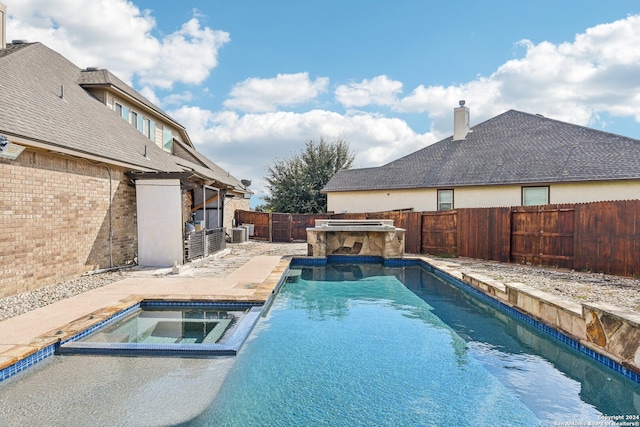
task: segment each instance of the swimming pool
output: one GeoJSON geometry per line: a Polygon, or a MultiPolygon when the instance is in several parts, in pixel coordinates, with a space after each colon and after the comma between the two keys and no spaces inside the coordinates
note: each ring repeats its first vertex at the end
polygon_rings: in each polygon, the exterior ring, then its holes
{"type": "Polygon", "coordinates": [[[640,405],[639,385],[496,308],[460,282],[435,276],[419,266],[385,267],[375,264],[330,264],[326,267],[292,267],[301,271],[299,282],[285,283],[236,356],[196,357],[106,357],[90,355],[52,356],[0,384],[0,421],[7,426],[40,425],[116,425],[139,426],[178,425],[191,426],[250,425],[475,425],[507,426],[518,425],[623,425],[612,417],[637,416],[640,405]]]}
{"type": "Polygon", "coordinates": [[[208,410],[186,425],[418,425],[521,426],[558,425],[563,422],[599,422],[604,426],[611,415],[638,415],[640,407],[640,386],[521,322],[510,317],[458,287],[439,278],[419,267],[384,267],[380,265],[330,264],[326,267],[303,267],[300,280],[284,284],[265,319],[260,322],[240,353],[219,394],[208,410]]]}

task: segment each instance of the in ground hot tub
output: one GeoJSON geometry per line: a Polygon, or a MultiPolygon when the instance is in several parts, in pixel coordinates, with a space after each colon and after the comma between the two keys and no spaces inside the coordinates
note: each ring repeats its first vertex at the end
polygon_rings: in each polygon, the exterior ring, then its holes
{"type": "Polygon", "coordinates": [[[235,355],[259,318],[263,306],[251,303],[233,302],[185,302],[145,301],[109,320],[61,344],[58,350],[58,354],[82,354],[123,355],[198,356],[235,355]]]}
{"type": "Polygon", "coordinates": [[[308,256],[324,257],[332,255],[378,256],[384,258],[397,258],[403,256],[405,247],[405,229],[395,227],[392,220],[323,220],[317,219],[314,228],[307,228],[307,242],[309,246],[308,256]]]}

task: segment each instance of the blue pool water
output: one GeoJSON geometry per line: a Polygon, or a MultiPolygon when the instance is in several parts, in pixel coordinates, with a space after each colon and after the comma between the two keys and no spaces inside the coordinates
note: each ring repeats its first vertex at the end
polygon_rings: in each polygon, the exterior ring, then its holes
{"type": "Polygon", "coordinates": [[[187,424],[197,426],[387,425],[392,426],[530,426],[598,422],[605,426],[603,415],[634,415],[640,407],[640,389],[637,384],[602,366],[564,345],[557,343],[478,300],[456,286],[446,283],[419,267],[388,268],[377,265],[348,265],[330,264],[326,267],[304,267],[300,280],[284,284],[267,316],[259,322],[241,352],[213,404],[200,417],[187,424]]]}

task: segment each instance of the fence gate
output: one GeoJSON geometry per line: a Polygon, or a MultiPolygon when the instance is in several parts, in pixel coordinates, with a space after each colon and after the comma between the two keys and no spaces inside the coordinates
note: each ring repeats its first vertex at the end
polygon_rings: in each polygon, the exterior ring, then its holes
{"type": "Polygon", "coordinates": [[[422,214],[422,220],[421,235],[422,233],[421,253],[439,255],[457,256],[457,210],[449,210],[451,211],[431,212],[426,212],[422,214]]]}
{"type": "Polygon", "coordinates": [[[292,215],[288,214],[272,213],[272,242],[292,242],[292,215]]]}
{"type": "Polygon", "coordinates": [[[536,207],[517,207],[512,209],[511,229],[511,262],[518,263],[525,263],[537,265],[548,265],[566,268],[573,268],[574,250],[574,218],[575,208],[571,205],[547,205],[536,207]]]}

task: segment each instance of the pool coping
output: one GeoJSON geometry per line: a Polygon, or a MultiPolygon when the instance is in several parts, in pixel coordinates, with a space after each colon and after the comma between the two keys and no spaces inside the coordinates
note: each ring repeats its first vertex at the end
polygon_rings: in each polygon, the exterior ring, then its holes
{"type": "MultiPolygon", "coordinates": [[[[9,378],[54,354],[61,343],[95,326],[118,313],[130,309],[145,300],[174,301],[254,301],[263,303],[262,312],[268,311],[274,296],[286,279],[287,273],[293,266],[316,265],[343,261],[363,263],[381,262],[389,266],[418,265],[444,279],[455,281],[485,301],[543,332],[556,340],[577,350],[586,356],[640,384],[640,369],[632,359],[640,359],[640,316],[626,312],[612,305],[598,304],[576,304],[519,283],[503,283],[485,276],[460,272],[461,266],[452,261],[441,261],[422,256],[412,256],[385,259],[375,256],[278,257],[278,261],[266,274],[261,282],[243,282],[243,275],[237,270],[230,274],[241,285],[253,290],[251,296],[229,297],[221,294],[195,295],[156,294],[128,295],[113,304],[108,304],[80,317],[0,353],[0,382],[9,378]],[[624,338],[633,336],[632,344],[638,349],[629,356],[628,346],[622,349],[627,353],[619,354],[617,340],[608,340],[617,334],[624,338]],[[602,338],[603,333],[607,340],[603,346],[602,338]],[[616,326],[611,334],[610,329],[612,324],[616,326]]],[[[248,275],[255,279],[254,269],[248,275]]],[[[198,278],[186,278],[185,280],[198,280],[198,278]]],[[[55,303],[49,307],[55,310],[55,303]]]]}

